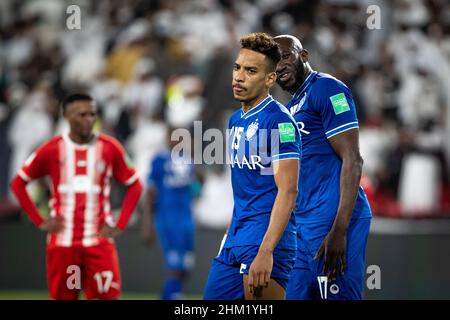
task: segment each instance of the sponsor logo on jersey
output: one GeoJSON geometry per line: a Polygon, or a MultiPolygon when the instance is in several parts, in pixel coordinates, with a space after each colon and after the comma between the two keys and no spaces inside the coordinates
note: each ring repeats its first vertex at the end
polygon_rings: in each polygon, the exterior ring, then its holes
{"type": "Polygon", "coordinates": [[[256,155],[250,155],[250,159],[249,159],[244,155],[240,157],[236,154],[234,157],[230,159],[231,165],[234,168],[236,164],[238,168],[241,169],[245,167],[248,169],[252,170],[256,170],[257,168],[264,169],[264,167],[261,163],[262,160],[260,156],[256,155]]]}
{"type": "Polygon", "coordinates": [[[281,143],[290,142],[295,142],[295,128],[293,124],[289,122],[285,123],[279,123],[278,125],[280,140],[281,143]]]}
{"type": "Polygon", "coordinates": [[[291,115],[294,115],[300,111],[302,107],[306,100],[307,92],[305,92],[305,93],[299,102],[299,103],[291,107],[290,106],[290,110],[291,115]]]}
{"type": "Polygon", "coordinates": [[[348,102],[344,93],[340,93],[330,97],[330,100],[332,104],[335,114],[337,115],[350,110],[350,106],[349,106],[348,102]]]}

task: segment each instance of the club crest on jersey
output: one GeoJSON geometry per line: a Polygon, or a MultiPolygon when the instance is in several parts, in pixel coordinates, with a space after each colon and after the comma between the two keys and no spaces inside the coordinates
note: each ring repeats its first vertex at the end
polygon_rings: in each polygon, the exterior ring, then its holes
{"type": "Polygon", "coordinates": [[[258,119],[256,121],[251,123],[248,128],[246,132],[246,139],[247,141],[251,141],[256,133],[258,129],[259,126],[258,119]]]}
{"type": "Polygon", "coordinates": [[[293,115],[297,113],[301,110],[301,108],[305,102],[306,100],[307,93],[305,91],[305,93],[299,102],[299,103],[291,107],[289,111],[290,111],[291,115],[293,115]]]}

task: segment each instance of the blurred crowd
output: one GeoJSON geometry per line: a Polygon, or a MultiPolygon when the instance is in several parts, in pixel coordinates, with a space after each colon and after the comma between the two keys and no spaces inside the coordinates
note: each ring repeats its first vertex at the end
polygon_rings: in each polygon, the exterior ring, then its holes
{"type": "MultiPolygon", "coordinates": [[[[296,0],[189,0],[110,0],[88,1],[35,0],[31,1],[3,0],[0,4],[0,169],[0,212],[14,205],[8,190],[8,181],[35,148],[55,134],[65,130],[66,125],[62,119],[59,102],[68,92],[87,91],[96,99],[100,112],[97,129],[117,137],[126,147],[145,182],[148,172],[149,160],[165,143],[166,130],[170,127],[182,127],[192,130],[193,121],[201,119],[203,130],[214,127],[224,131],[228,115],[240,106],[232,98],[231,71],[241,35],[256,31],[265,31],[272,35],[289,33],[297,36],[310,53],[310,62],[314,70],[329,73],[346,83],[352,91],[356,102],[360,121],[360,148],[365,161],[363,182],[375,214],[393,216],[435,216],[450,213],[450,3],[445,0],[402,0],[386,1],[326,0],[318,1],[296,0]],[[80,29],[69,30],[67,20],[73,13],[65,11],[72,3],[80,7],[80,29]],[[379,7],[380,29],[368,28],[368,19],[373,13],[366,10],[371,4],[379,7]]],[[[198,222],[215,227],[226,226],[232,210],[231,189],[226,165],[205,166],[207,179],[196,207],[198,222]]],[[[276,87],[272,94],[284,103],[290,98],[276,87]]]]}

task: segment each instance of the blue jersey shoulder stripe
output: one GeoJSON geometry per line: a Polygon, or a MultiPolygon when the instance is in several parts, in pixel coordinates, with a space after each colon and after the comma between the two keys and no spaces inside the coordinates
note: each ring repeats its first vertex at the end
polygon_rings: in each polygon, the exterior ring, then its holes
{"type": "Polygon", "coordinates": [[[339,133],[346,131],[350,129],[359,127],[357,120],[337,127],[326,132],[325,134],[328,139],[333,136],[339,133]]]}

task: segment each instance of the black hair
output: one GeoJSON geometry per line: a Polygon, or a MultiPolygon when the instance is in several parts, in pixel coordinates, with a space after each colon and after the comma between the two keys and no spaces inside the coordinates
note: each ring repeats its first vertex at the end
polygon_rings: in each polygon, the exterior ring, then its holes
{"type": "Polygon", "coordinates": [[[83,93],[75,93],[67,96],[62,100],[61,105],[63,113],[66,111],[68,105],[76,101],[94,101],[94,100],[90,95],[83,93]]]}

